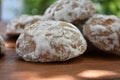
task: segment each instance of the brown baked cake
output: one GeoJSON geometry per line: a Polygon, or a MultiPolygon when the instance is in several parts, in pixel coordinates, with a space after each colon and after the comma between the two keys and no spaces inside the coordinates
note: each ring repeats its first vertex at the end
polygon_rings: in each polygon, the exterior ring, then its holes
{"type": "Polygon", "coordinates": [[[87,38],[94,46],[103,51],[107,51],[106,52],[120,55],[120,19],[117,17],[113,15],[103,15],[97,14],[95,15],[89,20],[87,22],[84,26],[83,28],[83,32],[84,34],[87,38]]]}
{"type": "Polygon", "coordinates": [[[24,33],[21,34],[18,39],[16,43],[16,53],[26,61],[41,62],[45,62],[60,61],[64,61],[78,56],[84,53],[87,47],[87,46],[86,42],[81,33],[75,26],[70,23],[63,22],[59,21],[38,21],[38,22],[34,24],[29,26],[30,27],[26,27],[24,33]]]}
{"type": "Polygon", "coordinates": [[[5,43],[2,37],[0,35],[0,56],[4,54],[6,51],[5,43]]]}
{"type": "Polygon", "coordinates": [[[45,12],[43,18],[43,20],[48,20],[63,21],[73,23],[75,25],[80,29],[81,29],[81,28],[88,18],[92,16],[92,14],[93,16],[95,12],[95,8],[94,5],[91,0],[58,0],[48,8],[45,12]]]}
{"type": "Polygon", "coordinates": [[[27,15],[23,15],[19,17],[14,19],[7,25],[6,34],[9,36],[15,36],[21,34],[19,33],[23,33],[25,27],[34,23],[39,20],[41,20],[42,16],[35,15],[33,16],[27,15]]]}

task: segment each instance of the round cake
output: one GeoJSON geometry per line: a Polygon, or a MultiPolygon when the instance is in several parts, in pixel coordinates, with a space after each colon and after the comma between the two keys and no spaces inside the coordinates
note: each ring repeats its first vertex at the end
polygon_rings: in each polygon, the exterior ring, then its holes
{"type": "Polygon", "coordinates": [[[23,15],[19,17],[14,19],[7,25],[6,34],[9,36],[15,36],[21,34],[19,33],[23,33],[25,27],[34,23],[39,20],[41,20],[42,16],[35,15],[33,16],[27,15],[23,15]]]}
{"type": "Polygon", "coordinates": [[[86,41],[83,37],[81,33],[75,26],[70,23],[63,22],[59,21],[39,21],[32,25],[29,25],[31,26],[25,28],[24,33],[21,34],[18,39],[16,43],[16,53],[26,61],[41,62],[47,62],[60,61],[64,61],[78,56],[84,53],[87,47],[86,41]]]}
{"type": "Polygon", "coordinates": [[[87,22],[84,26],[83,28],[83,32],[85,36],[94,46],[103,51],[107,51],[106,52],[120,55],[120,19],[117,17],[113,15],[103,15],[97,14],[95,15],[89,20],[87,22]]]}
{"type": "Polygon", "coordinates": [[[48,8],[45,12],[43,18],[43,20],[49,20],[62,21],[69,22],[74,24],[77,25],[77,26],[80,30],[82,26],[80,25],[84,25],[82,24],[86,22],[85,21],[95,13],[95,9],[94,5],[91,0],[58,0],[48,8]]]}

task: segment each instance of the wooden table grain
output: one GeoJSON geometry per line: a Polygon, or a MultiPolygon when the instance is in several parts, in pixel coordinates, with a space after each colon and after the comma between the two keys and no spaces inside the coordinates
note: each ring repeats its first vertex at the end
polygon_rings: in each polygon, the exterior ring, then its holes
{"type": "Polygon", "coordinates": [[[15,42],[17,38],[8,38],[5,34],[5,28],[6,30],[5,24],[1,23],[0,24],[0,34],[4,37],[6,44],[7,50],[5,55],[1,57],[0,58],[0,80],[120,80],[120,57],[119,57],[115,55],[109,55],[102,52],[90,52],[86,53],[83,55],[73,59],[63,62],[42,63],[38,63],[26,62],[17,56],[15,52],[15,42]]]}

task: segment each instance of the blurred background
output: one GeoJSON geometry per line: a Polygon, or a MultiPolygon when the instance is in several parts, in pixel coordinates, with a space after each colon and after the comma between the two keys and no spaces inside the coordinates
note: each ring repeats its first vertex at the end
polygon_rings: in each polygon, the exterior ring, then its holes
{"type": "MultiPolygon", "coordinates": [[[[8,22],[12,19],[23,14],[36,15],[42,15],[48,6],[49,6],[57,0],[0,0],[0,20],[5,21],[3,22],[8,22]]],[[[97,13],[106,14],[110,15],[111,14],[115,15],[119,17],[120,17],[120,0],[92,0],[94,3],[96,7],[97,11],[97,13]]]]}

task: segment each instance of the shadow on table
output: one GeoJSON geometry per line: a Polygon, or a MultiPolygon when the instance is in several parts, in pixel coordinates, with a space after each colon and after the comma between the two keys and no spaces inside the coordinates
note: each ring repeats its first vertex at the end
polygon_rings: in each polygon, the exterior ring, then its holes
{"type": "MultiPolygon", "coordinates": [[[[66,79],[71,80],[119,80],[120,78],[120,57],[119,57],[115,55],[109,54],[109,55],[105,53],[101,52],[97,52],[85,53],[85,54],[67,61],[61,62],[42,63],[25,62],[25,61],[17,56],[15,52],[15,49],[8,49],[6,55],[3,57],[2,58],[0,62],[0,74],[2,70],[4,72],[1,74],[6,73],[3,76],[12,80],[14,79],[19,80],[68,80],[66,79]]],[[[1,75],[0,76],[1,78],[1,75]]]]}

